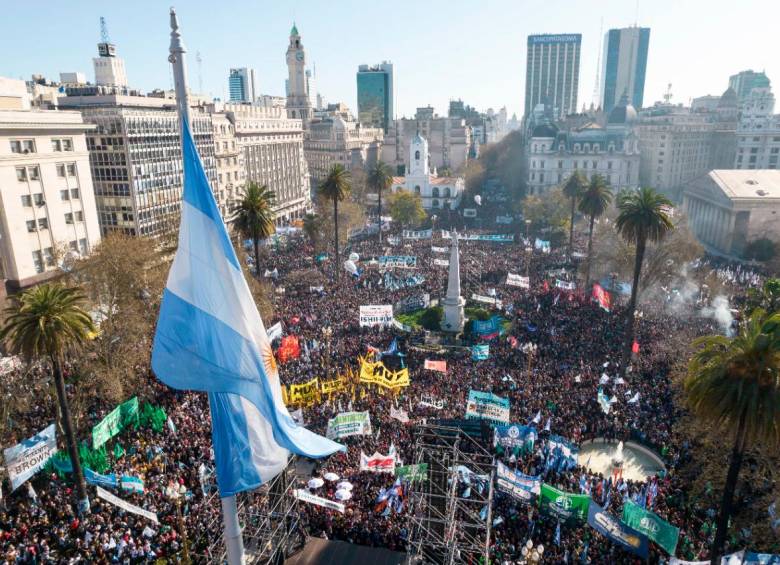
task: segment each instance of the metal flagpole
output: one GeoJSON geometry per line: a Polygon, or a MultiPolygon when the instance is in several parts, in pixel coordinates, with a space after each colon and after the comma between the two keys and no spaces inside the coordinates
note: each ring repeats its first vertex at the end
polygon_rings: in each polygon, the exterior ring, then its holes
{"type": "MultiPolygon", "coordinates": [[[[185,124],[191,129],[190,111],[185,60],[186,50],[182,42],[175,9],[171,7],[170,12],[171,40],[168,60],[172,64],[177,107],[180,124],[180,131],[184,131],[185,124]]],[[[224,536],[227,553],[227,558],[229,565],[243,565],[245,561],[242,533],[239,521],[236,497],[232,496],[221,498],[224,526],[224,536]]]]}

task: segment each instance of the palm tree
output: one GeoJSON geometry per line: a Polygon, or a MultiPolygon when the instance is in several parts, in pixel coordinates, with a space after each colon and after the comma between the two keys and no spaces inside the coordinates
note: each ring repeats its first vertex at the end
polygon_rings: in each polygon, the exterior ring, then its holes
{"type": "Polygon", "coordinates": [[[733,499],[745,450],[752,445],[776,445],[780,439],[780,314],[767,315],[763,309],[756,309],[734,338],[718,335],[702,337],[692,342],[696,350],[688,365],[688,373],[684,382],[688,404],[696,415],[720,433],[733,433],[733,445],[718,517],[715,537],[711,553],[712,564],[719,563],[727,535],[733,499]]]}
{"type": "Polygon", "coordinates": [[[569,257],[571,258],[573,247],[573,229],[575,217],[575,209],[577,201],[581,196],[587,187],[587,181],[584,176],[579,170],[575,170],[573,174],[568,179],[562,189],[563,194],[571,200],[570,221],[569,248],[569,257]]]}
{"type": "Polygon", "coordinates": [[[340,278],[341,267],[339,257],[338,216],[338,202],[343,201],[347,196],[351,189],[350,173],[340,164],[335,164],[331,168],[326,179],[319,185],[319,191],[322,196],[333,202],[335,237],[335,265],[336,279],[340,278]]]}
{"type": "Polygon", "coordinates": [[[91,317],[83,308],[86,297],[80,289],[57,284],[41,284],[14,297],[12,304],[5,309],[6,319],[0,331],[0,339],[6,341],[10,350],[30,360],[47,360],[52,368],[66,442],[73,470],[80,512],[87,512],[90,508],[68,401],[66,394],[62,365],[68,354],[77,351],[95,330],[91,317]]]}
{"type": "Polygon", "coordinates": [[[377,162],[369,169],[367,181],[369,186],[374,190],[376,190],[378,195],[379,234],[379,241],[381,244],[382,238],[382,191],[388,190],[392,187],[393,179],[392,172],[390,166],[378,159],[377,162]]]}
{"type": "Polygon", "coordinates": [[[612,194],[605,178],[598,174],[594,174],[586,189],[581,193],[578,208],[579,211],[589,217],[589,227],[587,257],[585,277],[585,285],[587,286],[590,274],[592,251],[592,241],[595,219],[603,215],[606,211],[612,201],[612,194]]]}
{"type": "Polygon", "coordinates": [[[237,205],[232,212],[232,221],[235,228],[244,239],[251,239],[253,245],[255,265],[255,273],[259,275],[259,242],[269,237],[275,233],[273,204],[275,199],[275,193],[266,186],[250,182],[244,190],[243,194],[237,205]]]}
{"type": "Polygon", "coordinates": [[[319,238],[322,221],[321,217],[315,214],[309,213],[303,217],[303,230],[312,245],[316,247],[319,238]]]}
{"type": "Polygon", "coordinates": [[[636,246],[631,296],[626,316],[625,340],[622,357],[621,368],[621,375],[625,376],[631,353],[634,337],[634,319],[641,272],[647,241],[658,243],[674,226],[668,212],[672,205],[668,198],[650,188],[641,188],[637,191],[622,193],[618,203],[619,214],[616,221],[616,229],[625,241],[636,246]]]}

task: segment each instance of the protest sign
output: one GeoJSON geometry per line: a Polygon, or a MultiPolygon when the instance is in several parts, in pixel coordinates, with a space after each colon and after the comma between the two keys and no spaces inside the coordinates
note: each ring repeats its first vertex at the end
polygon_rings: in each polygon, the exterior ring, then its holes
{"type": "Polygon", "coordinates": [[[485,344],[481,345],[475,345],[471,347],[472,355],[472,360],[485,360],[489,358],[489,345],[485,344]]]}
{"type": "Polygon", "coordinates": [[[150,511],[145,510],[140,507],[125,501],[114,495],[106,491],[98,485],[96,488],[97,492],[97,496],[118,507],[128,512],[142,516],[150,520],[155,523],[159,523],[156,514],[150,511]]]}
{"type": "Polygon", "coordinates": [[[369,411],[362,412],[343,412],[328,421],[326,436],[329,439],[338,439],[355,435],[370,435],[372,432],[369,411]]]}
{"type": "Polygon", "coordinates": [[[424,362],[424,369],[428,370],[441,372],[446,374],[447,368],[447,364],[445,360],[430,360],[426,359],[424,362]]]}
{"type": "Polygon", "coordinates": [[[376,384],[388,389],[398,389],[410,385],[409,370],[407,367],[394,371],[387,368],[382,361],[371,361],[366,357],[359,357],[360,369],[360,382],[376,384]]]}
{"type": "Polygon", "coordinates": [[[502,317],[495,315],[488,320],[483,321],[479,320],[472,320],[472,333],[477,335],[484,339],[489,340],[498,337],[502,332],[502,325],[501,327],[502,317]]]}
{"type": "Polygon", "coordinates": [[[93,448],[98,449],[109,440],[121,432],[126,425],[132,422],[137,422],[139,408],[137,396],[119,405],[113,410],[99,423],[93,427],[92,432],[93,448]]]}
{"type": "Polygon", "coordinates": [[[416,268],[417,264],[417,256],[380,256],[377,260],[380,268],[407,268],[409,269],[416,268]]]}
{"type": "Polygon", "coordinates": [[[402,230],[402,237],[405,239],[432,239],[432,229],[427,230],[420,230],[416,231],[412,230],[402,230]]]}
{"type": "Polygon", "coordinates": [[[494,297],[485,296],[474,293],[471,295],[471,299],[477,302],[488,304],[492,305],[499,309],[503,307],[503,304],[501,300],[494,297]]]}
{"type": "Polygon", "coordinates": [[[587,520],[590,497],[587,495],[568,493],[557,489],[543,482],[541,489],[539,501],[541,510],[563,522],[582,521],[587,520]]]}
{"type": "Polygon", "coordinates": [[[513,448],[517,447],[530,452],[533,448],[537,435],[536,429],[531,426],[525,426],[517,424],[510,425],[499,425],[494,428],[494,446],[499,445],[505,448],[513,448]]]}
{"type": "Polygon", "coordinates": [[[422,293],[407,297],[396,303],[393,308],[395,315],[402,314],[426,308],[430,305],[430,293],[422,293]]]}
{"type": "Polygon", "coordinates": [[[408,413],[402,409],[397,409],[393,406],[391,406],[390,413],[390,417],[399,421],[403,423],[408,423],[409,421],[408,413]]]}
{"type": "Polygon", "coordinates": [[[281,321],[280,321],[268,328],[266,333],[270,342],[273,342],[274,340],[282,337],[282,325],[281,321]]]}
{"type": "Polygon", "coordinates": [[[319,391],[319,380],[317,377],[305,383],[293,384],[289,385],[288,403],[293,404],[310,404],[317,398],[319,391]]]}
{"type": "Polygon", "coordinates": [[[514,286],[526,289],[530,288],[530,282],[529,277],[519,275],[508,272],[507,277],[506,284],[509,286],[514,286]]]}
{"type": "Polygon", "coordinates": [[[395,456],[386,456],[376,452],[370,457],[361,451],[360,456],[360,470],[364,471],[380,473],[395,473],[395,456]]]}
{"type": "Polygon", "coordinates": [[[627,500],[623,506],[622,522],[630,527],[647,536],[671,555],[675,554],[677,544],[679,535],[679,529],[666,521],[654,513],[644,509],[630,500],[627,500]]]}
{"type": "Polygon", "coordinates": [[[576,282],[572,281],[565,281],[560,279],[556,279],[555,287],[565,290],[572,291],[576,289],[576,282]]]}
{"type": "Polygon", "coordinates": [[[114,474],[105,475],[95,472],[88,468],[84,468],[84,476],[87,483],[97,486],[104,486],[114,488],[118,487],[118,477],[114,474]]]}
{"type": "Polygon", "coordinates": [[[511,469],[503,463],[499,461],[496,468],[496,487],[500,490],[527,504],[533,501],[534,497],[539,495],[541,487],[541,478],[529,476],[517,471],[511,469]]]}
{"type": "Polygon", "coordinates": [[[625,550],[640,556],[643,560],[648,558],[648,538],[639,532],[627,526],[615,517],[609,514],[600,506],[591,500],[589,507],[588,514],[588,524],[611,541],[625,550]]]}
{"type": "Polygon", "coordinates": [[[359,325],[362,327],[384,326],[391,325],[393,318],[393,305],[361,305],[359,308],[359,325]]]}
{"type": "Polygon", "coordinates": [[[436,266],[448,267],[449,265],[449,260],[447,259],[441,259],[435,258],[433,261],[433,265],[436,266]]]}
{"type": "Polygon", "coordinates": [[[442,247],[432,246],[431,248],[432,252],[437,253],[446,253],[448,252],[448,248],[444,247],[442,247]]]}
{"type": "Polygon", "coordinates": [[[337,511],[343,514],[345,511],[345,505],[312,494],[308,491],[303,489],[295,489],[295,497],[301,501],[337,511]]]}
{"type": "Polygon", "coordinates": [[[395,471],[397,477],[403,480],[406,480],[410,482],[421,481],[427,480],[428,464],[426,463],[419,464],[415,464],[397,467],[395,471]]]}
{"type": "Polygon", "coordinates": [[[472,389],[469,393],[467,403],[465,415],[466,419],[483,419],[495,422],[509,423],[510,404],[508,399],[499,397],[488,392],[477,391],[472,389]]]}
{"type": "Polygon", "coordinates": [[[13,491],[37,473],[57,451],[55,424],[51,424],[40,432],[16,445],[4,450],[4,459],[7,473],[11,482],[11,490],[13,491]]]}

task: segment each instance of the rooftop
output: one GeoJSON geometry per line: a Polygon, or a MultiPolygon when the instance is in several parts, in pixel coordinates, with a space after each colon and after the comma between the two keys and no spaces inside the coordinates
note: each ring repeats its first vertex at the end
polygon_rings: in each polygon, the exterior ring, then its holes
{"type": "Polygon", "coordinates": [[[759,199],[764,198],[768,200],[780,199],[780,170],[738,170],[713,170],[708,175],[712,181],[716,183],[726,196],[731,199],[759,199]]]}

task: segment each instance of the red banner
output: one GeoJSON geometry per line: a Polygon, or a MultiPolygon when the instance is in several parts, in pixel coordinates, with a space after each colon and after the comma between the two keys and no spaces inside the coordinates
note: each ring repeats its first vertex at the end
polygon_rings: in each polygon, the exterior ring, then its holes
{"type": "Polygon", "coordinates": [[[636,341],[634,341],[632,345],[632,353],[638,355],[640,351],[640,346],[638,342],[636,341]]]}
{"type": "Polygon", "coordinates": [[[598,301],[601,308],[610,313],[611,303],[611,298],[610,293],[606,291],[598,284],[594,284],[593,288],[592,297],[598,301]]]}
{"type": "Polygon", "coordinates": [[[446,368],[446,361],[442,360],[430,360],[426,359],[423,367],[427,370],[437,371],[439,372],[446,373],[447,369],[446,368]]]}
{"type": "Polygon", "coordinates": [[[280,346],[278,350],[278,358],[280,363],[284,363],[292,359],[300,357],[300,347],[298,337],[293,335],[282,337],[280,346]]]}

